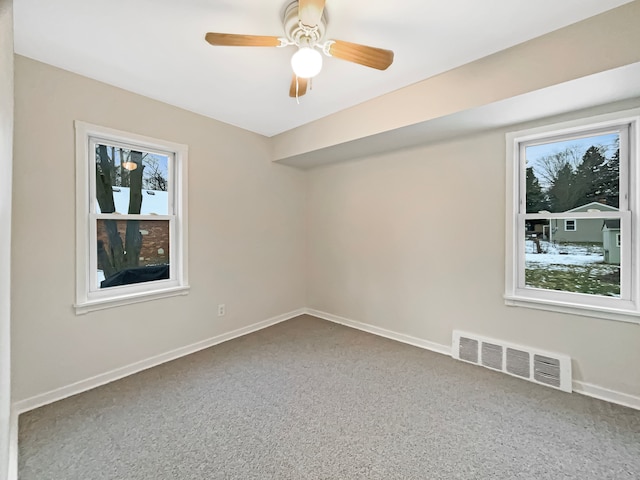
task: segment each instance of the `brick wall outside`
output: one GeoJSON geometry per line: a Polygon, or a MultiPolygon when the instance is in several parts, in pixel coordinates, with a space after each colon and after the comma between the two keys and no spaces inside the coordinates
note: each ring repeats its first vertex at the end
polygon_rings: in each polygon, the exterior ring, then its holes
{"type": "MultiPolygon", "coordinates": [[[[140,254],[140,266],[169,263],[169,222],[165,220],[160,220],[156,221],[150,220],[139,221],[139,229],[142,233],[142,246],[140,254]]],[[[97,229],[97,239],[103,241],[107,251],[109,251],[108,244],[109,246],[108,238],[104,226],[104,222],[98,220],[97,229]]],[[[117,222],[119,232],[124,245],[125,239],[126,225],[126,221],[122,220],[117,222]]]]}

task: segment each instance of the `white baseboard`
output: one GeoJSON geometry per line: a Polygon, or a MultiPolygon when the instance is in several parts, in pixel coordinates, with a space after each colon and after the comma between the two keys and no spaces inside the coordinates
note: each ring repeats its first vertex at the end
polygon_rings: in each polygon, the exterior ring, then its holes
{"type": "Polygon", "coordinates": [[[581,381],[573,380],[573,392],[628,407],[638,410],[640,410],[640,397],[627,394],[602,387],[581,381]]]}
{"type": "Polygon", "coordinates": [[[16,416],[22,413],[89,390],[150,368],[196,352],[210,347],[257,331],[306,313],[306,309],[303,308],[284,314],[223,334],[155,356],[68,385],[13,403],[13,409],[16,416]]]}
{"type": "Polygon", "coordinates": [[[305,313],[319,318],[350,327],[370,333],[383,337],[394,340],[438,353],[451,356],[451,347],[404,334],[396,332],[364,323],[313,309],[306,308],[305,313]]]}
{"type": "MultiPolygon", "coordinates": [[[[326,320],[404,343],[408,344],[446,355],[451,355],[452,351],[451,347],[395,332],[371,325],[313,309],[307,308],[304,313],[326,320]]],[[[577,380],[573,380],[572,385],[573,392],[612,403],[640,410],[640,397],[627,394],[577,380]]]]}
{"type": "MultiPolygon", "coordinates": [[[[451,347],[346,318],[310,308],[302,308],[297,310],[284,314],[223,334],[143,360],[105,373],[16,402],[12,406],[12,438],[15,444],[10,446],[17,456],[17,419],[19,414],[97,387],[161,364],[268,327],[296,317],[303,314],[308,314],[319,318],[424,349],[450,356],[451,347]]],[[[573,380],[573,392],[640,410],[640,397],[627,394],[584,382],[573,380]]]]}

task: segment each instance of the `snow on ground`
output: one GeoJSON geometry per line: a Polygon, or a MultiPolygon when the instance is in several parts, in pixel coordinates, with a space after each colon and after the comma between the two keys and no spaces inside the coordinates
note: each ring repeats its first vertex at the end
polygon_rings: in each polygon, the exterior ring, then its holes
{"type": "Polygon", "coordinates": [[[568,265],[577,266],[603,262],[603,255],[575,255],[567,254],[569,255],[549,254],[538,254],[533,253],[529,254],[526,254],[526,262],[530,263],[550,265],[550,264],[563,265],[568,265]]]}
{"type": "Polygon", "coordinates": [[[619,281],[620,265],[604,264],[603,249],[601,244],[551,244],[545,241],[540,241],[540,246],[543,253],[536,253],[536,244],[530,240],[526,240],[525,248],[526,286],[545,289],[616,297],[620,296],[620,285],[619,281]]]}
{"type": "Polygon", "coordinates": [[[544,241],[540,241],[541,248],[544,253],[536,253],[536,247],[534,241],[528,240],[525,243],[525,258],[527,264],[546,265],[555,265],[584,266],[596,263],[603,263],[604,257],[602,247],[591,245],[564,245],[560,246],[544,241]]]}

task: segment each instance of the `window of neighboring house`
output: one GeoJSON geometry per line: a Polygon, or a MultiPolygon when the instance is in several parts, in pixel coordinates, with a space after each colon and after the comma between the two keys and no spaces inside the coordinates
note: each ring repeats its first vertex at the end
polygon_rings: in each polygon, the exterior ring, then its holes
{"type": "Polygon", "coordinates": [[[638,209],[638,157],[640,109],[626,111],[507,134],[507,258],[505,299],[507,304],[638,322],[639,280],[636,264],[639,252],[638,225],[631,221],[638,209]],[[609,254],[611,230],[614,225],[619,228],[615,243],[621,247],[618,254],[609,254]],[[576,228],[579,219],[581,228],[576,228]]]}
{"type": "Polygon", "coordinates": [[[118,131],[77,121],[76,126],[76,166],[77,274],[76,313],[84,313],[94,310],[187,293],[187,217],[186,198],[187,146],[118,131]]]}

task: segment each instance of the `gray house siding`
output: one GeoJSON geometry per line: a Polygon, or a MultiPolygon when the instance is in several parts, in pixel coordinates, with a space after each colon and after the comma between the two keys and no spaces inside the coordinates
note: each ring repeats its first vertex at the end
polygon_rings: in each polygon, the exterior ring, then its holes
{"type": "Polygon", "coordinates": [[[602,231],[603,219],[582,219],[571,219],[576,230],[567,230],[567,223],[565,219],[555,219],[551,220],[554,241],[564,243],[564,242],[577,243],[583,242],[598,243],[602,243],[602,231]]]}
{"type": "MultiPolygon", "coordinates": [[[[603,219],[582,219],[553,219],[550,221],[552,230],[552,237],[553,241],[561,243],[603,243],[603,219]]],[[[598,210],[604,212],[618,211],[617,208],[597,202],[592,202],[570,210],[564,213],[573,213],[586,212],[592,210],[598,210]]]]}

